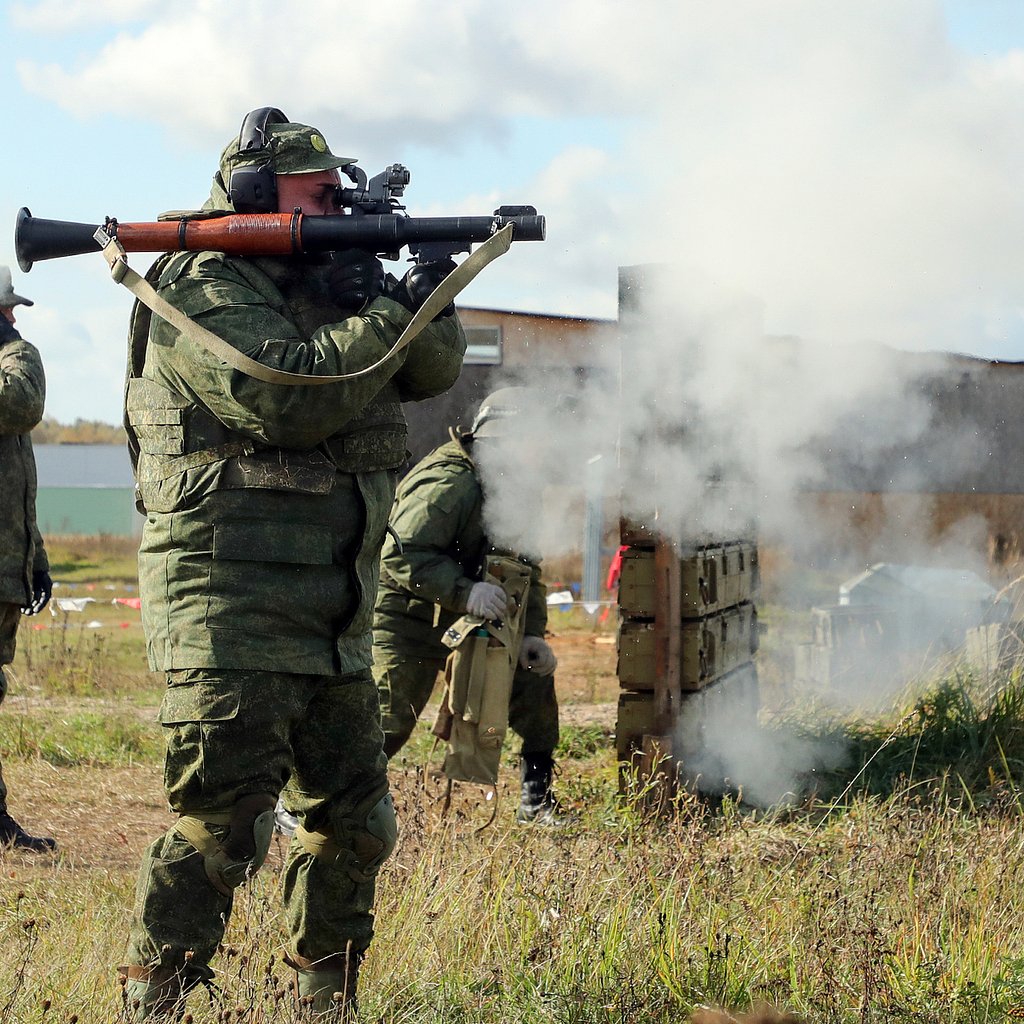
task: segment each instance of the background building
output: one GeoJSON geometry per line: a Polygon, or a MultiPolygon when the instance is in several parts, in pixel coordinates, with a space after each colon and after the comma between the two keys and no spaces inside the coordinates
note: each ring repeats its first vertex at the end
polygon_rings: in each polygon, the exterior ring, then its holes
{"type": "Polygon", "coordinates": [[[482,399],[496,387],[533,382],[541,377],[550,385],[560,377],[566,380],[578,379],[596,371],[601,363],[603,347],[614,335],[616,321],[520,312],[508,310],[460,306],[458,312],[466,331],[469,344],[463,372],[454,387],[443,395],[423,402],[406,404],[405,410],[409,425],[410,466],[447,439],[449,427],[459,425],[468,428],[482,399]]]}
{"type": "Polygon", "coordinates": [[[1024,559],[1024,363],[992,361],[959,355],[894,353],[890,356],[906,374],[908,407],[925,408],[926,425],[913,443],[865,447],[862,439],[872,433],[871,421],[883,411],[866,408],[845,429],[819,442],[826,468],[825,480],[804,495],[818,521],[828,521],[833,552],[862,556],[873,562],[906,560],[907,547],[926,548],[942,563],[944,543],[955,561],[962,562],[962,552],[973,552],[991,571],[1010,570],[1024,559]]]}

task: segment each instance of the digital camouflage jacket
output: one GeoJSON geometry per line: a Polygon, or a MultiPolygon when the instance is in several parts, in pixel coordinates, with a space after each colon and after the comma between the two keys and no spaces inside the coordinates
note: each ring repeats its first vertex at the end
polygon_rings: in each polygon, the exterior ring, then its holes
{"type": "MultiPolygon", "coordinates": [[[[466,338],[455,315],[432,323],[406,350],[364,378],[320,386],[267,384],[234,370],[137,304],[133,316],[133,355],[126,396],[126,417],[141,506],[148,512],[138,561],[150,666],[158,670],[223,667],[317,674],[356,672],[370,665],[369,624],[378,575],[379,551],[393,497],[396,471],[405,459],[406,427],[400,402],[431,397],[451,387],[460,372],[466,338]]],[[[378,297],[355,317],[334,306],[324,286],[328,264],[322,259],[247,258],[202,251],[165,256],[153,272],[160,295],[206,328],[267,366],[304,374],[335,375],[369,366],[386,353],[412,316],[400,304],[378,297]]]]}
{"type": "Polygon", "coordinates": [[[45,377],[38,349],[24,340],[13,340],[0,345],[0,603],[26,605],[32,598],[32,572],[48,569],[47,558],[36,520],[36,469],[29,433],[42,419],[45,396],[45,377]]]}
{"type": "MultiPolygon", "coordinates": [[[[442,634],[466,609],[466,599],[473,584],[481,580],[484,557],[493,550],[485,533],[483,518],[484,495],[469,449],[453,433],[451,441],[434,450],[411,470],[399,487],[390,523],[401,542],[402,551],[391,535],[386,538],[382,558],[382,572],[373,622],[374,644],[382,644],[423,657],[442,657],[449,652],[440,642],[442,634]]],[[[534,562],[526,615],[526,635],[544,636],[547,620],[546,589],[541,581],[539,564],[534,562]]]]}

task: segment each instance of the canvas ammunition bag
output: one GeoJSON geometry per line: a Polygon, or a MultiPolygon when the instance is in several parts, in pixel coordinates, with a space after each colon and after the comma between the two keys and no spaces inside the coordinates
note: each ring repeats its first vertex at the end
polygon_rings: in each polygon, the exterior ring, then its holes
{"type": "Polygon", "coordinates": [[[491,554],[485,559],[484,580],[501,586],[509,599],[506,619],[496,622],[465,614],[447,630],[441,641],[452,650],[445,665],[445,692],[433,733],[448,743],[443,769],[449,780],[496,786],[501,748],[507,727],[511,692],[525,627],[526,607],[532,572],[531,566],[513,557],[491,554]]]}

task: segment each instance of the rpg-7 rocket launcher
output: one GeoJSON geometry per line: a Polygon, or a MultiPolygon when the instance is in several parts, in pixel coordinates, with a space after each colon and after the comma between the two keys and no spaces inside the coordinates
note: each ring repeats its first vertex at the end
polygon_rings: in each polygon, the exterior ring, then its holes
{"type": "Polygon", "coordinates": [[[411,174],[402,164],[393,164],[368,181],[364,171],[352,163],[342,168],[354,185],[338,187],[335,198],[340,215],[305,215],[299,212],[238,214],[223,211],[171,212],[155,222],[123,223],[108,217],[102,226],[36,218],[24,206],[18,213],[15,237],[16,255],[21,271],[29,272],[34,262],[99,251],[112,236],[126,252],[218,251],[233,255],[295,255],[364,248],[386,259],[396,259],[404,246],[418,262],[433,262],[470,249],[473,242],[484,242],[499,230],[511,224],[513,241],[545,239],[545,218],[532,206],[501,206],[490,216],[410,217],[400,201],[411,174]]]}

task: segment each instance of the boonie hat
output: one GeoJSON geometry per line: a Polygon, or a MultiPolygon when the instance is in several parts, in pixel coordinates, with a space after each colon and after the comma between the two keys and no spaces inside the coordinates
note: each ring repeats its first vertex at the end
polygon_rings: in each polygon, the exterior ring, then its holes
{"type": "Polygon", "coordinates": [[[12,275],[9,267],[0,265],[0,308],[11,308],[19,304],[29,306],[34,305],[33,301],[17,294],[13,290],[12,275]]]}

